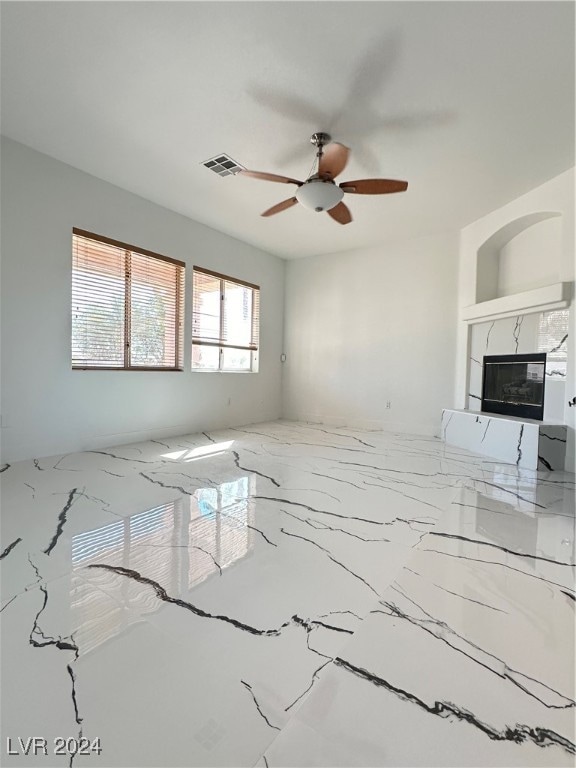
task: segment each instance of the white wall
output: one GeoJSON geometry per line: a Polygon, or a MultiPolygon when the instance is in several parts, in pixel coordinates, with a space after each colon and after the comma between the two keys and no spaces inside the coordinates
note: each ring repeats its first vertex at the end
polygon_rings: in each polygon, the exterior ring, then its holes
{"type": "MultiPolygon", "coordinates": [[[[555,222],[537,229],[521,238],[512,247],[514,253],[507,266],[515,268],[514,274],[509,274],[507,280],[518,287],[525,285],[530,278],[530,263],[533,258],[533,241],[528,247],[526,239],[538,234],[542,259],[549,262],[539,270],[538,281],[542,283],[543,273],[550,280],[555,279],[561,282],[574,281],[576,269],[575,244],[574,172],[572,168],[464,228],[460,234],[459,278],[458,299],[459,311],[477,301],[479,282],[477,258],[479,249],[500,231],[514,226],[514,222],[523,221],[525,217],[548,217],[551,212],[559,215],[555,222]],[[528,260],[523,263],[517,251],[523,240],[528,252],[528,260]],[[554,255],[552,267],[550,263],[550,254],[554,255]]],[[[563,419],[568,426],[568,438],[566,468],[574,472],[575,458],[576,407],[568,408],[568,399],[576,395],[576,315],[572,301],[569,319],[568,358],[563,419]]],[[[466,408],[469,389],[469,368],[471,349],[471,335],[469,327],[465,322],[458,321],[455,408],[466,408]]]]}
{"type": "Polygon", "coordinates": [[[286,417],[342,425],[430,434],[438,434],[442,407],[452,407],[453,396],[458,240],[456,235],[445,234],[415,240],[394,246],[358,250],[291,261],[286,265],[286,294],[284,388],[284,413],[286,417]]]}
{"type": "Polygon", "coordinates": [[[3,462],[111,445],[169,435],[278,418],[281,413],[281,363],[283,319],[284,261],[7,139],[2,139],[2,403],[1,407],[3,462]],[[77,227],[154,251],[187,262],[187,279],[184,372],[71,371],[70,356],[71,314],[71,227],[77,227]],[[195,264],[261,285],[261,335],[260,370],[258,374],[190,372],[191,276],[195,264]]]}
{"type": "Polygon", "coordinates": [[[549,285],[560,281],[559,265],[562,251],[562,217],[553,217],[537,223],[518,234],[500,249],[497,297],[500,297],[549,285]]]}

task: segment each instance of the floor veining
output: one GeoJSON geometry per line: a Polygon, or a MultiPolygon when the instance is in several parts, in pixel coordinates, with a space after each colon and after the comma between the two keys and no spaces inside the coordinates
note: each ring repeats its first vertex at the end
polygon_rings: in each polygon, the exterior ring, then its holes
{"type": "Polygon", "coordinates": [[[0,571],[2,765],[119,768],[157,766],[575,766],[574,620],[575,600],[575,475],[525,470],[450,447],[433,438],[279,421],[15,463],[3,466],[0,571]]]}

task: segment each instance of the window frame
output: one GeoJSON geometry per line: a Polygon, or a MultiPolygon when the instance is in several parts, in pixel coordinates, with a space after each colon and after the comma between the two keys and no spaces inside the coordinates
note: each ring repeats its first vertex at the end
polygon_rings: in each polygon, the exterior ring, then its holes
{"type": "Polygon", "coordinates": [[[124,271],[124,297],[123,320],[124,353],[122,366],[75,365],[72,360],[72,370],[88,371],[111,371],[184,372],[184,316],[185,294],[185,262],[168,257],[150,250],[142,248],[79,228],[72,227],[72,275],[74,271],[74,237],[77,236],[117,248],[125,252],[124,271]],[[179,268],[176,272],[175,291],[175,316],[174,331],[175,353],[175,366],[169,366],[131,365],[130,360],[131,297],[130,286],[131,279],[129,261],[131,253],[172,264],[179,268]]]}
{"type": "Polygon", "coordinates": [[[260,286],[253,283],[202,267],[194,265],[192,269],[192,310],[191,371],[203,373],[229,373],[250,374],[259,372],[259,356],[260,344],[259,337],[260,315],[259,309],[260,299],[260,286]],[[257,292],[258,302],[258,345],[234,345],[223,342],[224,332],[224,316],[223,305],[225,293],[224,288],[225,282],[252,289],[251,324],[253,328],[255,308],[254,292],[257,292]],[[194,277],[195,273],[207,275],[220,281],[220,290],[219,337],[218,341],[195,341],[193,325],[194,321],[194,277]],[[218,360],[218,368],[204,368],[194,366],[193,351],[195,345],[213,347],[219,349],[218,360]],[[250,367],[247,369],[223,368],[224,349],[237,349],[250,351],[250,367]]]}

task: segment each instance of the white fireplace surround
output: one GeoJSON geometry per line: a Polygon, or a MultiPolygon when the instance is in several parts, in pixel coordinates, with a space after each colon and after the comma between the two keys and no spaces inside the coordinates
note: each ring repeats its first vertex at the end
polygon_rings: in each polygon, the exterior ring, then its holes
{"type": "Polygon", "coordinates": [[[442,439],[448,444],[469,450],[498,460],[508,464],[514,464],[522,468],[546,470],[551,471],[564,469],[567,434],[567,426],[554,422],[533,420],[475,411],[445,409],[442,413],[442,424],[441,429],[442,439]]]}
{"type": "Polygon", "coordinates": [[[463,228],[460,237],[458,340],[455,400],[448,406],[468,410],[484,419],[489,416],[480,412],[480,387],[483,357],[488,354],[521,354],[540,351],[536,318],[547,312],[568,309],[567,342],[567,364],[562,373],[555,376],[551,370],[547,382],[544,422],[566,427],[565,469],[575,471],[576,408],[567,406],[574,393],[576,371],[574,356],[576,332],[576,314],[574,310],[575,238],[574,169],[569,169],[463,228]]]}

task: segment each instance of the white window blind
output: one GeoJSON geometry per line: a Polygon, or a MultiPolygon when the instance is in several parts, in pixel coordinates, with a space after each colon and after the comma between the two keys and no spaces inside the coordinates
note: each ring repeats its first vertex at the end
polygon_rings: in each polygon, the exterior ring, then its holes
{"type": "Polygon", "coordinates": [[[184,264],[126,244],[74,229],[73,234],[72,305],[72,368],[86,369],[182,370],[182,322],[184,298],[184,264]]]}
{"type": "Polygon", "coordinates": [[[193,278],[192,361],[192,367],[196,369],[236,371],[257,371],[259,339],[259,311],[260,287],[194,266],[193,278]]]}

